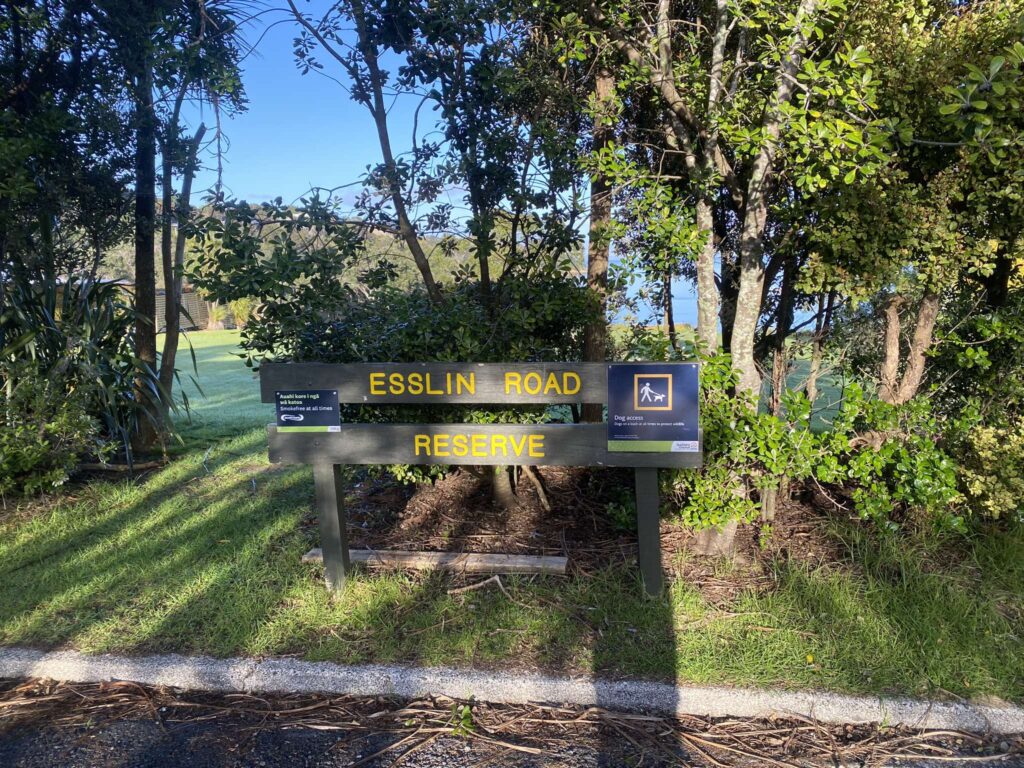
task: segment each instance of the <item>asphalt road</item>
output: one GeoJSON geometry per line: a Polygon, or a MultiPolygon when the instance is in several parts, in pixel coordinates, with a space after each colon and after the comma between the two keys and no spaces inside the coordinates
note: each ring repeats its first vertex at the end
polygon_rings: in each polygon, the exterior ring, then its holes
{"type": "MultiPolygon", "coordinates": [[[[478,739],[445,734],[434,738],[421,736],[401,744],[408,734],[299,728],[266,727],[257,720],[224,722],[217,719],[165,726],[154,719],[100,720],[91,725],[58,727],[43,721],[0,733],[0,766],[7,768],[269,768],[329,768],[360,765],[370,768],[399,765],[409,768],[457,768],[475,766],[501,768],[591,768],[690,766],[694,768],[716,765],[676,745],[662,744],[676,759],[610,731],[583,735],[576,733],[559,744],[548,745],[541,754],[525,754],[478,739]]],[[[993,753],[990,760],[980,760],[976,754],[962,764],[1024,768],[1024,757],[993,753]]],[[[947,759],[942,761],[879,761],[872,764],[920,767],[961,764],[947,759]]],[[[730,760],[730,766],[769,765],[768,761],[730,760]]],[[[795,765],[834,765],[829,761],[812,763],[799,759],[795,765]]]]}
{"type": "MultiPolygon", "coordinates": [[[[399,742],[404,734],[377,733],[373,734],[274,727],[249,730],[257,723],[190,723],[164,730],[155,720],[120,720],[87,727],[57,728],[41,725],[20,728],[0,735],[0,766],[11,768],[213,768],[332,768],[359,764],[372,768],[394,765],[411,743],[373,758],[373,754],[399,742]]],[[[477,739],[446,735],[429,741],[399,763],[407,768],[450,768],[469,766],[571,768],[606,768],[641,765],[640,751],[622,736],[575,738],[571,741],[538,755],[524,754],[477,739]]],[[[647,754],[641,764],[652,767],[681,764],[647,754]]],[[[691,759],[685,764],[704,765],[691,759]]]]}
{"type": "Polygon", "coordinates": [[[565,705],[499,705],[434,697],[414,699],[296,694],[211,693],[117,681],[97,683],[60,683],[44,679],[0,680],[0,768],[356,768],[436,768],[486,766],[497,768],[657,768],[667,766],[730,768],[817,768],[821,766],[897,765],[920,768],[956,765],[1024,767],[1024,734],[986,737],[947,729],[922,732],[905,728],[825,724],[806,718],[676,718],[565,705]]]}

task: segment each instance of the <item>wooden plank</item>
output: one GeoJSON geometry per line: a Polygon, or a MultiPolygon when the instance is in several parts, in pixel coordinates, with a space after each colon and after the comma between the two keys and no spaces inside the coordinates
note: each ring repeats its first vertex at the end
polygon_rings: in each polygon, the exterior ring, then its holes
{"type": "Polygon", "coordinates": [[[607,363],[536,363],[482,364],[454,363],[364,363],[342,364],[304,363],[264,363],[260,368],[261,397],[263,403],[274,403],[276,391],[334,389],[338,392],[339,402],[372,405],[399,404],[515,404],[604,403],[607,395],[607,363]]]}
{"type": "Polygon", "coordinates": [[[271,462],[291,464],[371,464],[599,466],[696,468],[701,465],[702,453],[632,453],[607,451],[607,424],[546,424],[542,425],[504,424],[485,425],[477,424],[342,424],[338,432],[326,433],[279,432],[274,425],[268,426],[269,456],[271,462]]]}
{"type": "Polygon", "coordinates": [[[658,472],[657,468],[647,467],[635,469],[635,486],[638,521],[639,562],[646,594],[651,597],[661,596],[663,586],[661,550],[658,472]]]}
{"type": "MultiPolygon", "coordinates": [[[[517,573],[562,575],[566,574],[567,558],[558,556],[532,556],[526,555],[411,551],[381,550],[351,550],[350,555],[352,563],[364,563],[373,566],[452,571],[466,573],[517,573]]],[[[312,549],[301,558],[304,563],[323,562],[321,549],[312,549]]]]}

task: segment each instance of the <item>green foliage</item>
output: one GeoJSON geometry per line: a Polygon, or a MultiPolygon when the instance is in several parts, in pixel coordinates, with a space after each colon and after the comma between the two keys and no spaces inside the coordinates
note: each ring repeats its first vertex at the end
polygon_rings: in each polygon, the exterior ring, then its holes
{"type": "Polygon", "coordinates": [[[758,411],[751,397],[731,393],[735,390],[737,375],[727,355],[702,358],[700,410],[706,463],[699,471],[664,472],[667,490],[677,502],[681,519],[697,529],[723,525],[733,520],[751,522],[760,511],[758,493],[777,488],[784,478],[799,479],[809,477],[818,461],[836,444],[836,433],[815,434],[810,427],[810,403],[802,392],[787,391],[785,395],[785,420],[758,411]]]}
{"type": "Polygon", "coordinates": [[[297,210],[284,206],[280,199],[256,207],[240,201],[217,201],[195,227],[195,253],[186,268],[187,278],[212,300],[223,302],[254,299],[261,322],[243,330],[243,345],[250,353],[250,366],[254,358],[269,355],[300,359],[308,326],[315,329],[345,307],[353,293],[341,280],[343,273],[358,257],[361,246],[354,228],[339,221],[331,207],[314,195],[297,210]]]}
{"type": "Polygon", "coordinates": [[[52,280],[58,275],[90,267],[95,252],[121,241],[127,233],[131,158],[131,125],[122,108],[126,79],[118,64],[118,53],[103,29],[104,12],[94,4],[56,3],[27,0],[0,12],[0,107],[0,250],[0,273],[5,280],[10,273],[52,280]]]}
{"type": "Polygon", "coordinates": [[[1024,274],[1023,270],[1015,286],[1011,283],[1009,297],[999,306],[990,306],[979,312],[977,290],[964,290],[940,320],[937,336],[938,342],[929,360],[934,379],[948,383],[937,391],[935,398],[938,407],[947,414],[957,414],[977,409],[978,419],[995,426],[1003,426],[1024,414],[1024,294],[1019,283],[1024,274]]]}
{"type": "Polygon", "coordinates": [[[608,501],[605,507],[606,514],[616,529],[625,532],[632,532],[636,530],[637,520],[636,497],[632,487],[627,486],[617,486],[612,489],[612,499],[608,501]]]}
{"type": "Polygon", "coordinates": [[[465,737],[469,737],[475,734],[475,727],[473,719],[472,707],[471,703],[456,703],[452,705],[452,713],[449,722],[452,728],[453,735],[465,737]]]}
{"type": "Polygon", "coordinates": [[[719,527],[731,521],[751,522],[759,515],[761,495],[787,481],[815,483],[841,497],[845,494],[855,514],[888,529],[911,517],[925,518],[939,528],[964,531],[966,527],[964,499],[958,489],[957,464],[939,443],[943,432],[927,398],[918,398],[901,407],[868,398],[857,384],[847,385],[838,417],[827,431],[811,430],[811,405],[803,391],[788,390],[783,394],[783,418],[758,410],[752,399],[733,393],[737,378],[727,355],[703,358],[701,372],[701,416],[706,464],[700,469],[662,473],[664,490],[678,508],[680,518],[693,528],[719,527]]]}
{"type": "Polygon", "coordinates": [[[255,300],[250,297],[244,297],[230,301],[228,306],[235,326],[239,328],[244,328],[250,319],[256,306],[255,300]]]}
{"type": "Polygon", "coordinates": [[[217,303],[210,307],[208,311],[208,321],[211,326],[219,325],[223,326],[228,316],[228,309],[222,304],[217,303]]]}
{"type": "MultiPolygon", "coordinates": [[[[39,283],[17,276],[5,285],[7,303],[0,315],[0,337],[8,341],[0,351],[0,365],[31,363],[38,376],[49,378],[63,386],[67,395],[79,401],[90,415],[98,419],[107,438],[122,443],[127,451],[128,438],[142,418],[159,422],[159,414],[166,408],[174,409],[159,384],[156,374],[133,354],[132,342],[136,316],[120,286],[108,283],[95,283],[73,278],[61,284],[50,282],[39,283]],[[135,394],[136,382],[142,382],[143,400],[138,400],[135,394]]],[[[0,369],[0,384],[18,385],[11,375],[0,369]]]]}
{"type": "MultiPolygon", "coordinates": [[[[229,302],[253,296],[261,322],[247,325],[241,333],[250,366],[266,359],[343,363],[366,361],[408,362],[457,361],[485,362],[578,359],[583,343],[583,329],[595,309],[566,258],[557,260],[527,276],[509,272],[495,285],[487,303],[481,301],[480,284],[463,276],[447,289],[440,307],[421,285],[400,290],[390,286],[387,271],[370,268],[358,275],[359,286],[348,283],[355,265],[364,265],[362,243],[354,227],[339,221],[330,207],[313,197],[297,210],[284,209],[278,201],[256,209],[244,203],[221,204],[199,227],[197,241],[201,256],[192,263],[188,277],[211,298],[229,302]]],[[[355,421],[485,422],[544,421],[544,411],[500,411],[452,406],[369,408],[345,406],[342,416],[355,421]]],[[[442,470],[402,467],[395,470],[396,477],[409,481],[438,476],[442,470]]]]}
{"type": "Polygon", "coordinates": [[[82,390],[67,390],[60,378],[45,375],[31,362],[0,364],[0,379],[7,383],[0,393],[0,496],[12,493],[29,494],[50,490],[63,484],[81,456],[86,453],[101,454],[106,452],[101,436],[99,423],[86,412],[87,398],[82,390]]]}
{"type": "Polygon", "coordinates": [[[966,531],[965,512],[958,487],[956,463],[941,446],[942,428],[927,397],[916,398],[903,406],[896,406],[864,397],[856,386],[846,393],[836,429],[849,435],[851,449],[840,455],[838,462],[818,467],[814,474],[821,482],[844,483],[859,515],[885,527],[892,527],[896,521],[894,513],[902,510],[918,513],[938,527],[961,531],[966,531]]]}
{"type": "Polygon", "coordinates": [[[1024,418],[1018,418],[1004,426],[993,426],[975,422],[954,434],[951,450],[957,458],[957,470],[961,489],[971,509],[980,516],[992,519],[1009,519],[1024,522],[1024,418]]]}
{"type": "Polygon", "coordinates": [[[383,99],[408,97],[432,108],[417,111],[417,125],[436,115],[420,136],[413,136],[409,153],[391,158],[392,148],[401,146],[394,135],[389,136],[383,162],[368,169],[356,207],[360,219],[386,232],[412,227],[417,237],[440,236],[442,251],[454,252],[462,239],[477,262],[460,277],[479,282],[485,298],[503,275],[516,271],[521,277],[564,256],[578,246],[582,198],[577,193],[580,177],[578,157],[579,97],[558,74],[550,48],[536,33],[549,10],[543,3],[482,0],[469,4],[456,0],[398,0],[385,7],[357,0],[332,3],[317,21],[299,17],[302,28],[294,43],[297,63],[304,75],[333,63],[351,83],[348,94],[371,113],[378,131],[388,131],[383,99]],[[341,54],[331,39],[338,28],[354,28],[359,43],[341,54]],[[397,61],[394,69],[381,70],[380,61],[397,61]]]}
{"type": "Polygon", "coordinates": [[[478,362],[575,359],[582,346],[582,327],[591,316],[592,304],[564,259],[523,280],[512,273],[499,282],[489,306],[480,301],[479,285],[471,280],[458,281],[446,292],[443,306],[436,305],[421,286],[396,291],[386,277],[361,284],[358,291],[346,281],[347,270],[359,262],[363,245],[354,227],[339,221],[327,205],[313,197],[297,210],[286,209],[278,202],[255,208],[243,203],[224,203],[199,224],[198,252],[189,270],[189,278],[212,299],[230,302],[254,297],[261,322],[243,330],[242,341],[252,365],[265,358],[343,362],[375,360],[400,362],[473,360],[478,362]]]}
{"type": "MultiPolygon", "coordinates": [[[[290,359],[338,363],[368,361],[408,362],[457,361],[485,362],[578,359],[584,325],[593,309],[586,294],[567,276],[552,275],[547,282],[506,280],[491,316],[479,301],[478,285],[466,282],[446,292],[444,306],[438,309],[422,287],[399,291],[384,287],[363,298],[354,297],[342,308],[332,313],[311,314],[319,319],[297,326],[293,337],[282,327],[268,326],[268,318],[279,317],[272,303],[264,304],[259,328],[243,332],[243,345],[255,359],[275,352],[290,359]],[[262,346],[268,338],[281,345],[277,348],[262,346]]],[[[538,423],[548,420],[544,408],[496,410],[462,405],[368,407],[343,406],[343,419],[361,422],[397,421],[427,423],[538,423]]],[[[446,470],[439,467],[392,466],[391,473],[402,482],[417,482],[442,476],[446,470]]]]}

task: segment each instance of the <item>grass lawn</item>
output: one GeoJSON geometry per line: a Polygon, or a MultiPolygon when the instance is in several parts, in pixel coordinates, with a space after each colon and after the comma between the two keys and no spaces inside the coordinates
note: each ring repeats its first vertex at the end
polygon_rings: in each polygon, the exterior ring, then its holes
{"type": "Polygon", "coordinates": [[[271,418],[269,409],[259,404],[257,383],[233,354],[235,333],[193,333],[205,400],[194,393],[193,424],[184,427],[186,446],[169,466],[140,481],[97,482],[72,488],[44,508],[36,504],[0,515],[0,643],[95,651],[289,655],[343,662],[392,662],[478,666],[514,665],[563,672],[599,672],[687,682],[971,696],[986,694],[1024,702],[1024,533],[993,535],[958,544],[955,557],[909,538],[880,540],[838,523],[833,533],[844,555],[842,563],[814,568],[781,559],[774,561],[771,589],[745,592],[728,605],[710,605],[696,586],[676,581],[664,600],[643,600],[637,569],[620,565],[570,578],[503,578],[511,597],[489,588],[449,596],[444,575],[360,572],[340,599],[327,596],[318,567],[300,564],[300,556],[316,542],[310,468],[268,465],[263,424],[271,418]]]}
{"type": "MultiPolygon", "coordinates": [[[[189,332],[181,343],[178,355],[181,383],[189,404],[189,416],[179,417],[179,427],[189,442],[236,436],[245,430],[266,425],[274,420],[273,406],[261,404],[258,376],[245,366],[238,343],[240,333],[235,330],[189,332]],[[195,354],[197,370],[193,370],[189,345],[195,354]]],[[[162,347],[163,335],[158,338],[158,349],[162,347]]]]}

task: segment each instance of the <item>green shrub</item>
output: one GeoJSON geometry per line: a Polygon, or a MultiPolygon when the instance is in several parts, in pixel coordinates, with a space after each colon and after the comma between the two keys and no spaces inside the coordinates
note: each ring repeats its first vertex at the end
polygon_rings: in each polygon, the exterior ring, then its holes
{"type": "Polygon", "coordinates": [[[5,367],[4,376],[8,384],[0,394],[0,494],[18,493],[31,494],[48,490],[63,484],[83,453],[104,454],[106,449],[101,437],[99,423],[87,413],[87,403],[81,391],[67,392],[64,382],[40,375],[38,369],[28,365],[5,367]]]}
{"type": "Polygon", "coordinates": [[[1024,520],[1024,418],[1019,418],[1005,426],[990,426],[979,423],[970,424],[954,439],[954,450],[959,462],[958,471],[960,487],[972,512],[983,518],[1024,520]]]}
{"type": "Polygon", "coordinates": [[[820,473],[819,479],[843,483],[848,489],[858,514],[885,527],[894,527],[899,512],[916,513],[940,528],[964,531],[966,526],[962,495],[958,490],[956,461],[941,446],[943,431],[928,397],[919,397],[900,407],[868,398],[858,386],[850,386],[844,396],[844,402],[835,429],[848,436],[848,449],[839,454],[838,468],[820,473]]]}
{"type": "Polygon", "coordinates": [[[232,301],[228,304],[235,326],[240,329],[244,328],[249,321],[256,307],[256,300],[250,297],[244,297],[232,301]]]}
{"type": "Polygon", "coordinates": [[[847,385],[839,414],[829,430],[818,432],[811,430],[811,405],[802,391],[787,390],[783,398],[783,419],[756,409],[753,399],[734,394],[736,377],[727,354],[702,359],[701,384],[701,420],[706,464],[699,470],[680,470],[662,473],[665,496],[673,500],[683,522],[697,529],[720,526],[733,520],[749,522],[758,517],[763,492],[779,488],[782,481],[809,482],[831,487],[831,495],[840,499],[847,495],[855,513],[887,529],[912,516],[923,517],[942,529],[965,530],[964,498],[958,489],[957,464],[941,445],[942,431],[927,398],[919,398],[903,406],[893,406],[868,397],[857,384],[847,385]]]}
{"type": "Polygon", "coordinates": [[[706,464],[699,470],[680,470],[664,473],[667,494],[676,501],[681,518],[689,525],[698,529],[723,525],[733,520],[749,522],[760,513],[760,497],[766,490],[778,488],[784,479],[807,479],[825,454],[838,450],[843,441],[833,433],[817,434],[810,429],[810,404],[803,392],[787,391],[784,396],[786,419],[758,411],[753,398],[735,394],[736,377],[728,354],[702,358],[700,411],[706,464]]]}
{"type": "MultiPolygon", "coordinates": [[[[293,212],[277,201],[254,208],[245,204],[225,203],[214,216],[201,222],[198,249],[202,255],[189,270],[189,278],[213,299],[231,302],[253,296],[261,322],[245,326],[240,337],[251,366],[267,359],[337,363],[373,361],[388,362],[513,362],[578,360],[583,350],[583,329],[595,310],[594,301],[568,259],[535,257],[525,268],[506,271],[493,281],[486,297],[477,278],[469,271],[456,272],[444,286],[441,302],[434,302],[421,284],[399,289],[388,261],[367,258],[358,230],[344,223],[325,202],[313,197],[293,212]],[[358,272],[359,284],[349,282],[358,272]]],[[[539,422],[548,419],[545,408],[489,409],[461,406],[402,406],[363,408],[353,405],[341,409],[345,421],[464,422],[476,423],[539,422]]],[[[437,477],[443,468],[396,467],[392,474],[405,481],[437,477]]]]}
{"type": "Polygon", "coordinates": [[[26,376],[50,383],[48,391],[56,400],[70,398],[82,404],[85,412],[99,421],[105,438],[118,441],[128,450],[128,438],[143,418],[160,422],[159,415],[167,406],[173,410],[155,372],[134,354],[133,341],[136,314],[119,286],[72,277],[62,283],[37,281],[15,274],[5,284],[5,307],[0,316],[0,338],[7,342],[0,350],[0,387],[10,392],[21,385],[15,378],[26,376]]]}
{"type": "Polygon", "coordinates": [[[208,311],[208,329],[222,329],[228,317],[228,308],[221,304],[213,304],[208,311]]]}

